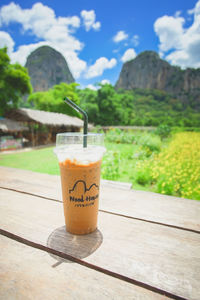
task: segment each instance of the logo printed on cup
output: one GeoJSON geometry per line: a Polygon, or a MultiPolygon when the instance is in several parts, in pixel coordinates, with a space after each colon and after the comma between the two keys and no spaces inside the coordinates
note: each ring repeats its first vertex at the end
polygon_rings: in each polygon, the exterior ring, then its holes
{"type": "Polygon", "coordinates": [[[83,180],[77,180],[72,189],[69,189],[69,198],[70,202],[72,202],[76,203],[75,206],[76,207],[85,207],[89,206],[94,205],[94,201],[99,198],[99,186],[95,183],[91,184],[89,188],[87,188],[86,182],[83,180]],[[79,194],[79,197],[76,196],[78,190],[79,194]],[[80,195],[80,191],[82,191],[81,197],[80,195]]]}

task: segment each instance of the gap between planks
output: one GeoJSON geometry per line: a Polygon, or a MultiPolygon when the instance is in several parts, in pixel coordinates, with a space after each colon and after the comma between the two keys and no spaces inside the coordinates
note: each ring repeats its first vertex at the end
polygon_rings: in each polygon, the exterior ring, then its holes
{"type": "MultiPolygon", "coordinates": [[[[105,213],[122,217],[136,220],[140,221],[154,224],[159,225],[176,229],[192,232],[198,234],[200,234],[200,231],[184,227],[168,224],[160,222],[149,220],[141,218],[131,216],[123,214],[116,213],[105,210],[100,209],[98,210],[104,213],[105,213]]],[[[0,186],[0,189],[9,190],[15,192],[29,195],[37,197],[50,201],[59,202],[57,203],[62,203],[62,201],[56,199],[43,196],[33,193],[23,191],[10,188],[0,186]]]]}
{"type": "Polygon", "coordinates": [[[68,254],[62,252],[45,246],[21,237],[12,233],[7,231],[0,228],[0,234],[15,241],[26,245],[46,252],[60,257],[71,261],[81,265],[99,272],[104,274],[121,280],[148,290],[175,300],[187,300],[187,299],[158,288],[155,287],[137,280],[131,278],[117,273],[95,265],[77,258],[68,254]]]}

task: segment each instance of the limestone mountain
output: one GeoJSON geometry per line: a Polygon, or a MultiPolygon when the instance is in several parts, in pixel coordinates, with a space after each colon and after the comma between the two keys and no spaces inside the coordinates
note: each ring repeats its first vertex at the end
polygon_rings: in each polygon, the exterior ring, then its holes
{"type": "Polygon", "coordinates": [[[180,67],[170,65],[166,60],[160,59],[159,55],[155,52],[151,51],[146,51],[141,53],[134,59],[125,63],[122,68],[119,78],[116,84],[116,88],[131,89],[139,88],[142,89],[157,89],[165,91],[177,99],[181,99],[183,103],[188,103],[195,108],[200,108],[200,69],[193,69],[189,68],[183,71],[180,67]]]}
{"type": "Polygon", "coordinates": [[[48,46],[43,46],[38,48],[29,55],[25,66],[28,70],[29,75],[31,79],[31,83],[33,87],[34,92],[39,91],[46,91],[53,86],[62,82],[69,83],[75,82],[67,63],[63,55],[54,49],[48,46]]]}

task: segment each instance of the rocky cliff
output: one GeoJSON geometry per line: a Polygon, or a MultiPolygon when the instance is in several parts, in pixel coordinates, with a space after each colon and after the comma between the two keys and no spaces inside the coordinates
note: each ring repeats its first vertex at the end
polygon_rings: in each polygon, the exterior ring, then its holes
{"type": "Polygon", "coordinates": [[[62,54],[52,48],[48,46],[43,46],[38,48],[34,51],[28,56],[27,61],[25,67],[27,67],[33,88],[34,92],[39,91],[45,91],[53,86],[62,82],[69,83],[74,82],[74,79],[70,71],[66,61],[62,54]]]}
{"type": "Polygon", "coordinates": [[[163,90],[186,103],[190,101],[194,101],[194,107],[200,106],[200,69],[190,69],[182,70],[178,67],[172,66],[166,61],[161,59],[157,53],[152,51],[145,51],[140,54],[134,59],[125,63],[122,68],[119,78],[116,84],[116,88],[131,89],[139,88],[144,89],[156,89],[163,90]]]}

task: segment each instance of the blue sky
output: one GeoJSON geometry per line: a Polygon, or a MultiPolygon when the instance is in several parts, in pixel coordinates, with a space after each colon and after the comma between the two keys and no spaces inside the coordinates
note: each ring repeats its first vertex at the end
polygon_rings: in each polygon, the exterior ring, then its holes
{"type": "Polygon", "coordinates": [[[153,50],[159,53],[160,57],[164,58],[174,65],[178,65],[183,68],[190,67],[196,68],[200,66],[200,0],[142,0],[138,1],[130,0],[98,0],[94,1],[88,0],[76,0],[72,1],[56,0],[35,1],[27,0],[10,1],[0,0],[0,47],[7,46],[12,62],[19,62],[24,65],[27,57],[33,50],[42,45],[49,45],[61,52],[66,59],[76,82],[80,83],[81,87],[88,87],[95,88],[95,84],[99,82],[109,82],[114,85],[118,79],[123,63],[131,59],[144,50],[153,50]]]}

